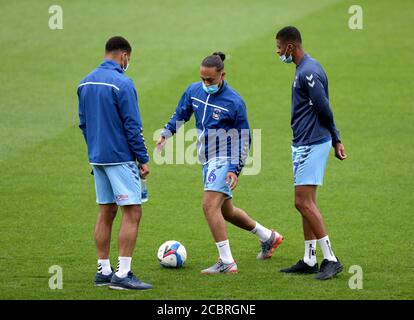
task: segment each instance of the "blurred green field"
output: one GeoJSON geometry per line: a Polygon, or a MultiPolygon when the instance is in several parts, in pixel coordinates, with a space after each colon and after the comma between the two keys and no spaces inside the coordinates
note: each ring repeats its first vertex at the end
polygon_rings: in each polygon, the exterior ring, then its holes
{"type": "MultiPolygon", "coordinates": [[[[0,69],[0,299],[399,299],[414,299],[413,240],[413,166],[414,106],[411,97],[414,88],[412,55],[414,48],[412,37],[414,1],[360,1],[364,14],[364,30],[353,31],[348,28],[348,8],[355,2],[329,0],[307,1],[189,1],[58,1],[63,9],[64,29],[52,31],[48,27],[50,1],[1,1],[0,69]],[[78,128],[76,88],[80,80],[101,62],[104,44],[108,37],[120,34],[133,44],[132,62],[127,74],[136,82],[147,144],[151,154],[154,147],[153,133],[169,119],[181,94],[188,84],[198,80],[198,66],[203,57],[217,50],[223,51],[231,57],[226,62],[227,80],[246,100],[251,127],[262,130],[262,170],[258,176],[242,176],[235,194],[235,204],[243,208],[264,225],[277,227],[286,239],[271,261],[257,262],[258,240],[252,235],[229,225],[230,243],[240,271],[237,276],[204,277],[198,271],[216,261],[217,252],[200,207],[202,192],[201,167],[197,165],[152,165],[149,181],[150,201],[145,205],[133,267],[138,276],[154,285],[154,290],[146,292],[118,292],[92,286],[96,265],[93,231],[97,211],[93,184],[83,138],[78,128]],[[325,218],[334,250],[345,265],[344,272],[334,281],[318,282],[307,276],[286,276],[277,271],[297,261],[303,254],[301,220],[293,205],[293,197],[290,142],[290,89],[295,67],[283,65],[275,54],[274,33],[281,27],[291,23],[301,30],[306,50],[323,64],[329,79],[331,104],[349,156],[346,162],[338,162],[331,154],[326,173],[324,187],[319,190],[319,205],[325,218]],[[157,263],[156,252],[162,241],[177,239],[187,247],[188,259],[185,268],[178,270],[163,270],[157,263]],[[364,272],[363,290],[351,290],[348,285],[351,265],[360,265],[364,272]],[[49,290],[50,265],[63,267],[63,290],[49,290]]],[[[113,236],[112,261],[116,266],[116,232],[113,236]]],[[[185,127],[192,128],[193,120],[185,127]]]]}

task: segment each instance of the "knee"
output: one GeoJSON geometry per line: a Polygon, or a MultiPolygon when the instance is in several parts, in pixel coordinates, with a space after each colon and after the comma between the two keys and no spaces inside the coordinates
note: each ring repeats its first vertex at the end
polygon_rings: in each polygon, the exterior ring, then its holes
{"type": "Polygon", "coordinates": [[[299,198],[295,198],[295,207],[302,215],[306,215],[311,212],[312,205],[312,201],[305,199],[299,198]]]}
{"type": "Polygon", "coordinates": [[[119,207],[115,204],[111,205],[109,205],[103,206],[101,208],[101,212],[106,215],[108,216],[112,216],[116,215],[118,208],[119,207]]]}
{"type": "Polygon", "coordinates": [[[209,214],[211,213],[215,210],[214,205],[210,202],[208,202],[204,201],[202,205],[203,210],[205,214],[209,214]]]}
{"type": "Polygon", "coordinates": [[[123,211],[123,215],[124,215],[123,219],[125,219],[130,223],[136,223],[138,224],[142,215],[141,205],[132,205],[130,206],[125,206],[123,211]]]}
{"type": "Polygon", "coordinates": [[[142,211],[140,206],[136,206],[136,210],[135,208],[134,213],[132,216],[133,221],[134,219],[134,222],[139,223],[142,215],[142,211]]]}
{"type": "Polygon", "coordinates": [[[98,224],[101,224],[112,225],[117,213],[117,206],[109,206],[107,207],[101,207],[100,210],[98,218],[98,224]]]}
{"type": "Polygon", "coordinates": [[[211,209],[211,205],[209,203],[205,202],[202,203],[202,208],[204,212],[204,213],[208,213],[211,209]]]}

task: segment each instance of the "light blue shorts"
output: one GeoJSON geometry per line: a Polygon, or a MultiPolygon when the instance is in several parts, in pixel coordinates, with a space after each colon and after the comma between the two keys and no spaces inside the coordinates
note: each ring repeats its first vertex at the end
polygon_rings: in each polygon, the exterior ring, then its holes
{"type": "Polygon", "coordinates": [[[202,169],[203,173],[204,191],[214,191],[219,192],[225,194],[228,198],[232,198],[232,192],[230,188],[226,183],[226,179],[230,164],[230,160],[223,158],[216,158],[207,163],[203,165],[202,169]]]}
{"type": "Polygon", "coordinates": [[[135,162],[127,162],[127,163],[112,165],[92,165],[95,180],[96,198],[96,202],[99,204],[106,204],[115,203],[120,206],[129,205],[141,204],[141,185],[138,166],[135,162]]]}
{"type": "Polygon", "coordinates": [[[320,144],[309,145],[296,147],[292,146],[292,159],[294,175],[294,185],[323,185],[323,179],[327,161],[332,144],[331,140],[320,144]]]}

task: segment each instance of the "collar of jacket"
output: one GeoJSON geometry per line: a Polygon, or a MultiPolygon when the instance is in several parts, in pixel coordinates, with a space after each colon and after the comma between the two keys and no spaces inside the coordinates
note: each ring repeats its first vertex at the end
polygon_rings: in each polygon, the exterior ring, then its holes
{"type": "Polygon", "coordinates": [[[101,64],[99,67],[100,68],[108,69],[112,69],[117,71],[121,73],[124,73],[124,71],[118,63],[114,61],[109,59],[105,59],[101,64]]]}
{"type": "Polygon", "coordinates": [[[296,67],[297,68],[302,65],[304,61],[308,59],[310,57],[306,52],[303,57],[299,63],[296,67]]]}
{"type": "Polygon", "coordinates": [[[223,82],[220,88],[219,89],[214,95],[218,95],[219,94],[223,91],[225,91],[223,90],[227,87],[227,83],[224,79],[223,82]]]}

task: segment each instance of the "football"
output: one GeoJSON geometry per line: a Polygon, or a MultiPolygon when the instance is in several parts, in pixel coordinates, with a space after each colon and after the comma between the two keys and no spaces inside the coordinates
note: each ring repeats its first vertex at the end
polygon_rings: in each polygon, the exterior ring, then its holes
{"type": "Polygon", "coordinates": [[[187,257],[187,253],[185,247],[179,242],[174,240],[170,240],[163,243],[158,249],[157,258],[161,266],[168,268],[179,268],[183,266],[185,262],[187,257]]]}

